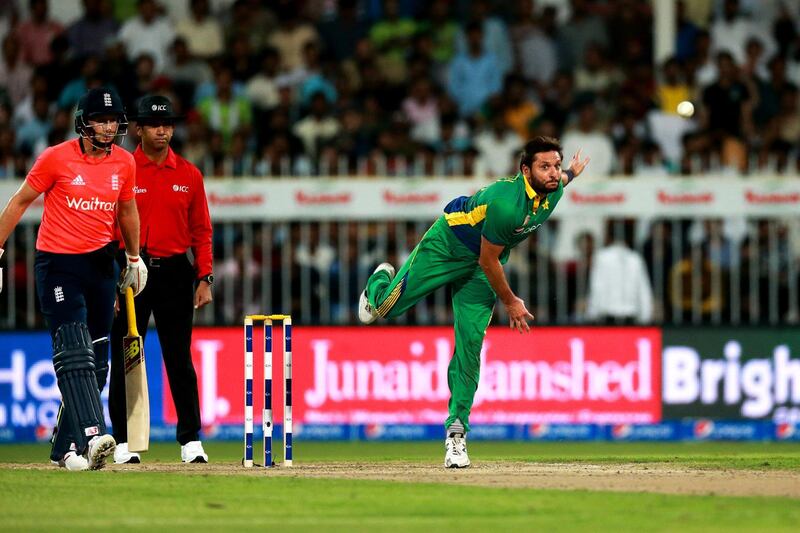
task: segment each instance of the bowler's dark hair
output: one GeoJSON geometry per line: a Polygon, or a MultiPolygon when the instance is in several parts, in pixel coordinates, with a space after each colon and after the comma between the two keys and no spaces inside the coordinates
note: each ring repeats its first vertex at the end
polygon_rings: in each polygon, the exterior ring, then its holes
{"type": "Polygon", "coordinates": [[[559,155],[559,157],[563,159],[563,149],[558,139],[546,136],[537,136],[525,144],[520,159],[520,170],[523,165],[531,167],[537,153],[557,151],[559,155]]]}

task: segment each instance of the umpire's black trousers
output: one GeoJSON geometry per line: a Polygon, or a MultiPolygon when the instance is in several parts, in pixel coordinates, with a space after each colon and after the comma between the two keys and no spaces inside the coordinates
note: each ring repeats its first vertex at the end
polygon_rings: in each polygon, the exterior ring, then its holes
{"type": "MultiPolygon", "coordinates": [[[[191,341],[195,271],[185,254],[163,258],[152,258],[142,255],[148,270],[148,280],[145,288],[135,299],[137,326],[140,335],[145,336],[151,313],[154,317],[168,380],[177,414],[177,440],[182,445],[199,439],[201,423],[197,379],[191,358],[191,341]]],[[[120,297],[120,311],[114,321],[112,330],[111,355],[112,362],[109,395],[109,411],[113,429],[113,436],[118,443],[127,442],[125,379],[122,346],[123,337],[127,334],[126,306],[124,297],[120,297]]],[[[125,256],[122,252],[118,258],[121,267],[125,266],[125,256]]]]}

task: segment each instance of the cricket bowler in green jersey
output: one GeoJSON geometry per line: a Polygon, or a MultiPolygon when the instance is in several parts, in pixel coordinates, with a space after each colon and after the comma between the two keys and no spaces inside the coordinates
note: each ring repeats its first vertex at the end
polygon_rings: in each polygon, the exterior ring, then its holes
{"type": "Polygon", "coordinates": [[[481,348],[497,297],[502,302],[509,317],[511,328],[523,333],[530,330],[528,320],[534,318],[520,298],[511,290],[502,267],[508,259],[510,251],[546,221],[562,196],[564,187],[584,170],[590,159],[581,160],[579,151],[573,157],[567,171],[561,170],[562,148],[557,139],[539,136],[526,143],[520,159],[520,172],[515,176],[498,180],[469,197],[458,197],[445,206],[443,215],[434,222],[397,273],[392,265],[382,262],[370,277],[359,301],[359,319],[367,325],[380,317],[389,318],[399,316],[427,295],[445,285],[451,286],[455,336],[455,349],[447,371],[450,392],[449,415],[446,421],[446,467],[462,468],[470,466],[466,448],[466,435],[469,430],[469,415],[478,386],[481,348]]]}

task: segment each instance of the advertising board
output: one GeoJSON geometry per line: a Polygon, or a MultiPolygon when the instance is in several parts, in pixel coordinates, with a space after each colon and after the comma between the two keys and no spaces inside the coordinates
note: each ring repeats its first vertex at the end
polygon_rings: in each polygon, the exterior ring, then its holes
{"type": "Polygon", "coordinates": [[[777,423],[800,423],[800,331],[793,328],[724,328],[665,328],[663,358],[663,395],[665,419],[700,418],[734,420],[772,420],[777,423]]]}
{"type": "MultiPolygon", "coordinates": [[[[526,337],[505,328],[490,328],[481,353],[481,377],[470,420],[474,424],[583,423],[648,423],[660,421],[660,331],[654,328],[543,328],[526,337]]],[[[303,328],[295,327],[293,343],[294,419],[300,423],[335,424],[438,424],[444,422],[449,394],[446,375],[453,350],[452,328],[330,327],[303,328]]],[[[201,387],[201,410],[205,424],[241,423],[243,419],[243,397],[242,332],[235,328],[196,328],[193,338],[193,355],[201,387]]],[[[263,392],[259,337],[254,332],[255,372],[254,406],[258,409],[263,392]]],[[[281,420],[282,390],[274,386],[273,403],[277,422],[281,420]]],[[[280,352],[276,352],[272,383],[281,384],[280,352]]],[[[165,422],[175,423],[175,414],[171,402],[165,401],[165,422]]],[[[276,327],[274,346],[280,346],[279,331],[276,327]]]]}

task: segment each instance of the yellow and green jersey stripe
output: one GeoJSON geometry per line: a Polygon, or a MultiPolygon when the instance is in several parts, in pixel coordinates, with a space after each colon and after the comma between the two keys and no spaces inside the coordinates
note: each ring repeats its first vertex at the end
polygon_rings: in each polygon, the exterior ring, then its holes
{"type": "Polygon", "coordinates": [[[501,179],[470,196],[457,197],[444,207],[444,216],[450,228],[460,241],[476,255],[480,254],[481,236],[486,237],[489,241],[506,247],[500,259],[505,262],[511,249],[523,241],[548,218],[563,194],[563,185],[560,181],[556,190],[546,195],[536,194],[522,174],[518,172],[517,176],[501,179]]]}

